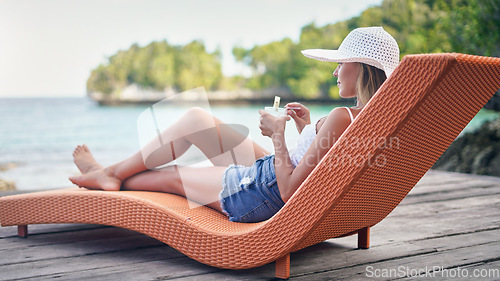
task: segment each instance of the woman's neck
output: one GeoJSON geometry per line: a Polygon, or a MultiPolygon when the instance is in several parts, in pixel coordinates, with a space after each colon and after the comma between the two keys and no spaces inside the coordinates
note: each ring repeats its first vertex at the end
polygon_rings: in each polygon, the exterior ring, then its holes
{"type": "Polygon", "coordinates": [[[365,106],[364,105],[358,98],[357,103],[355,108],[361,109],[365,106]]]}

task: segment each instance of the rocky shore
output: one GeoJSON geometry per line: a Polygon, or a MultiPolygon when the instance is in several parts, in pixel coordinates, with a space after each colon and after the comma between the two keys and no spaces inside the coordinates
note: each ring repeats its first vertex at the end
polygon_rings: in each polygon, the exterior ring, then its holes
{"type": "Polygon", "coordinates": [[[279,95],[285,100],[294,98],[288,91],[279,88],[256,92],[245,89],[234,91],[206,91],[202,88],[190,90],[182,93],[177,92],[172,89],[166,89],[163,91],[158,91],[151,89],[141,87],[134,84],[128,86],[119,92],[110,95],[106,95],[96,92],[91,92],[87,95],[92,99],[103,105],[113,105],[146,103],[144,104],[155,103],[167,99],[173,103],[197,102],[209,100],[212,103],[228,103],[232,104],[239,103],[256,103],[266,101],[272,101],[275,95],[279,95]]]}
{"type": "Polygon", "coordinates": [[[14,182],[3,179],[0,179],[0,191],[5,191],[16,190],[16,187],[14,182]]]}
{"type": "MultiPolygon", "coordinates": [[[[0,191],[7,191],[16,190],[16,187],[15,182],[0,178],[0,191]]],[[[18,163],[9,162],[7,163],[0,163],[0,171],[4,171],[18,167],[18,163]]]]}
{"type": "MultiPolygon", "coordinates": [[[[172,103],[185,103],[205,101],[208,99],[211,104],[259,104],[272,103],[274,96],[280,96],[283,103],[295,101],[299,102],[318,103],[333,102],[332,98],[322,97],[311,99],[302,98],[294,96],[285,88],[274,88],[258,91],[254,91],[247,89],[243,89],[231,91],[199,91],[196,89],[180,93],[172,89],[166,89],[163,91],[158,91],[151,89],[145,88],[132,84],[117,92],[110,95],[106,95],[98,92],[87,92],[88,97],[102,105],[142,104],[152,104],[167,99],[172,103]]],[[[333,101],[336,103],[348,103],[352,104],[352,99],[342,99],[333,101]]]]}
{"type": "Polygon", "coordinates": [[[484,108],[493,110],[498,111],[500,111],[500,91],[497,91],[494,96],[490,99],[484,107],[484,108]]]}
{"type": "MultiPolygon", "coordinates": [[[[167,99],[171,102],[176,103],[197,102],[209,99],[210,103],[225,104],[257,104],[268,103],[273,100],[276,95],[281,97],[281,101],[285,103],[295,101],[299,102],[318,103],[332,102],[333,100],[327,97],[322,97],[311,99],[297,97],[293,95],[285,88],[272,88],[259,91],[254,91],[247,89],[242,89],[231,91],[188,91],[180,93],[170,88],[160,91],[141,87],[135,84],[132,84],[117,92],[110,95],[106,95],[98,92],[87,92],[88,97],[102,105],[142,104],[152,104],[167,99]]],[[[500,111],[500,90],[487,103],[483,108],[500,111]]],[[[335,103],[341,103],[352,104],[352,99],[335,100],[335,103]]]]}
{"type": "Polygon", "coordinates": [[[500,117],[498,119],[486,122],[477,130],[470,133],[466,133],[454,141],[451,145],[434,165],[432,169],[474,174],[496,176],[500,177],[500,117]]]}

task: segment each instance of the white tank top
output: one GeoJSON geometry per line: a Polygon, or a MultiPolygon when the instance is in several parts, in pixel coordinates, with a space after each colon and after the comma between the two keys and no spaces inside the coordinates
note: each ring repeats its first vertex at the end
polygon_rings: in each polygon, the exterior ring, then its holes
{"type": "MultiPolygon", "coordinates": [[[[297,140],[297,144],[295,148],[291,149],[289,152],[290,159],[293,166],[296,167],[303,157],[316,136],[316,125],[311,123],[305,126],[299,136],[297,140]]],[[[353,115],[350,109],[344,106],[348,112],[352,123],[354,119],[353,115]]]]}

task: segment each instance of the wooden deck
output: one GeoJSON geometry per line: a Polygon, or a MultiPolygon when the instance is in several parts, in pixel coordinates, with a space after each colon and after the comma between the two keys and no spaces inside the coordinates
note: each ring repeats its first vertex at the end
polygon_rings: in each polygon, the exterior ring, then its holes
{"type": "MultiPolygon", "coordinates": [[[[500,280],[500,178],[476,176],[446,172],[430,171],[394,211],[385,219],[371,229],[371,248],[367,250],[356,249],[356,236],[330,240],[291,254],[291,280],[388,280],[404,278],[410,280],[500,280]],[[463,278],[467,272],[470,278],[463,278]]],[[[44,280],[48,279],[69,280],[168,280],[172,279],[193,280],[269,280],[274,278],[274,264],[248,270],[226,270],[210,267],[194,261],[168,246],[149,237],[129,230],[106,226],[73,224],[75,225],[30,225],[30,235],[27,239],[16,237],[17,229],[13,227],[0,227],[0,280],[44,280]]]]}

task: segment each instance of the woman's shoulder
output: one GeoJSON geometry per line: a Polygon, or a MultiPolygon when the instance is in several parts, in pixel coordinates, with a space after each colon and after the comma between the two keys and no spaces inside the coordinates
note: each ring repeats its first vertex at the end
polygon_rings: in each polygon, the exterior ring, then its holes
{"type": "Polygon", "coordinates": [[[352,121],[355,119],[362,109],[363,108],[353,107],[337,107],[333,109],[332,109],[330,113],[331,114],[332,114],[334,110],[335,112],[336,117],[346,118],[347,117],[352,121]]]}
{"type": "Polygon", "coordinates": [[[319,128],[323,126],[321,125],[327,124],[332,130],[336,130],[339,128],[343,128],[345,129],[351,122],[351,118],[349,114],[348,109],[344,107],[337,107],[333,109],[332,109],[325,120],[320,124],[319,124],[318,128],[317,128],[319,132],[319,128]]]}
{"type": "Polygon", "coordinates": [[[350,113],[351,113],[351,109],[347,107],[336,107],[331,110],[328,116],[328,118],[330,118],[342,121],[348,120],[349,121],[351,120],[350,113]]]}

